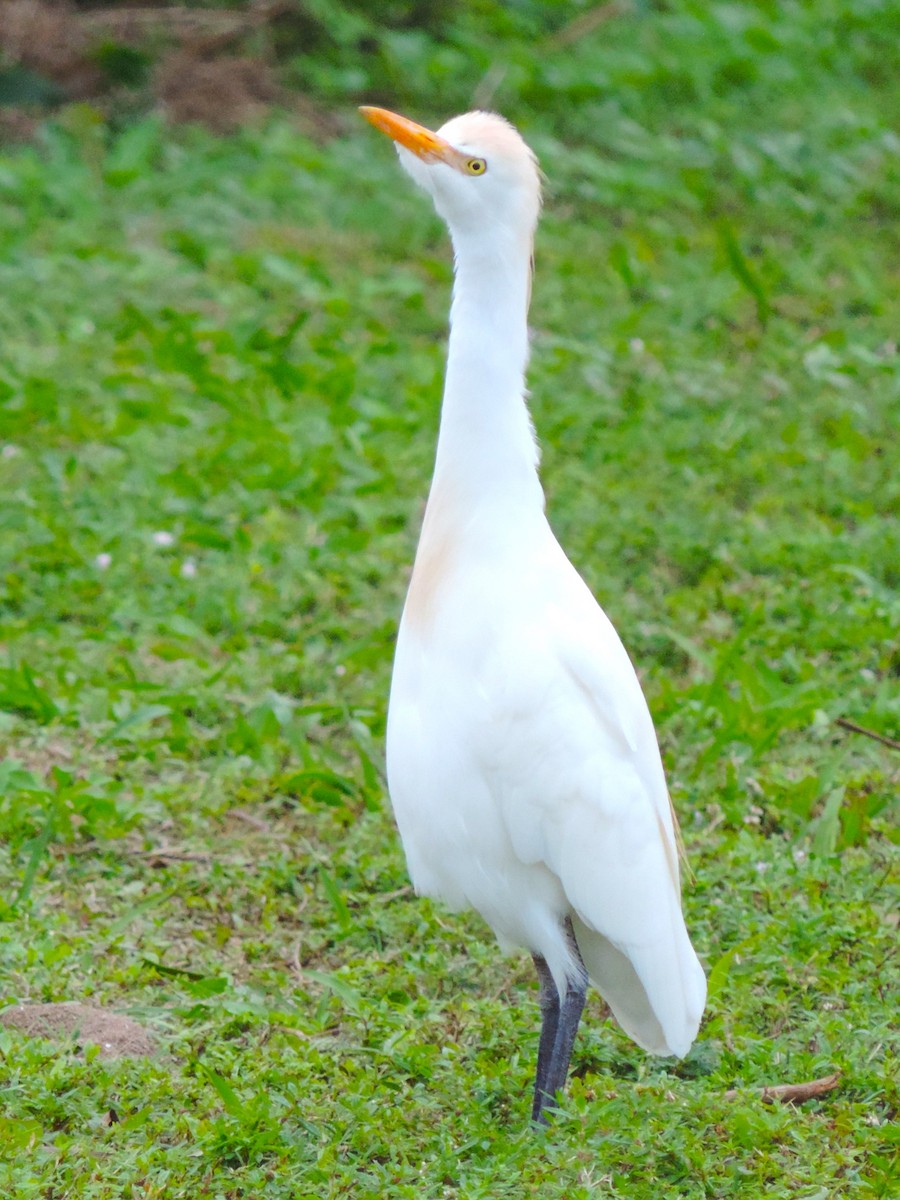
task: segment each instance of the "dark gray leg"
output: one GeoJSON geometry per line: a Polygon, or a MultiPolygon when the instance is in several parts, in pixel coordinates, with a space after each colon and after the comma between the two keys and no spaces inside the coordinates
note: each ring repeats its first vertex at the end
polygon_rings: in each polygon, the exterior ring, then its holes
{"type": "Polygon", "coordinates": [[[560,1000],[556,985],[544,959],[540,956],[533,954],[533,959],[540,983],[540,997],[539,1001],[542,1014],[542,1025],[539,1045],[532,1114],[532,1120],[538,1121],[545,1098],[547,1076],[557,1035],[560,1011],[560,1000]]]}
{"type": "MultiPolygon", "coordinates": [[[[542,1058],[546,1028],[546,1016],[541,1038],[534,1105],[532,1119],[539,1124],[548,1124],[548,1119],[545,1110],[555,1102],[555,1098],[564,1088],[575,1038],[585,1002],[588,978],[586,970],[576,943],[570,919],[566,918],[565,926],[567,939],[579,970],[576,977],[567,980],[567,993],[560,1006],[557,995],[556,1029],[552,1049],[542,1071],[542,1058]]],[[[541,976],[543,997],[545,979],[541,976]]]]}

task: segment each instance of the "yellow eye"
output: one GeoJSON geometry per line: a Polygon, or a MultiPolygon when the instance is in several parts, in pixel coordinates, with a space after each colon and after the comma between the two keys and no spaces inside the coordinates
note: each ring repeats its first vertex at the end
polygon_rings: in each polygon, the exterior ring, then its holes
{"type": "Polygon", "coordinates": [[[484,159],[476,158],[472,158],[467,161],[466,168],[469,174],[474,175],[481,175],[485,173],[486,169],[486,163],[484,159]]]}

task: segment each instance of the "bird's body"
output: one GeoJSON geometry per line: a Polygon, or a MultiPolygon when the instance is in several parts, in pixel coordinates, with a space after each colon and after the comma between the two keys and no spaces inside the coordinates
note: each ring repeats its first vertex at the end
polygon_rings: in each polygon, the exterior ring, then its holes
{"type": "Polygon", "coordinates": [[[696,1035],[705,998],[705,978],[683,925],[676,832],[652,720],[631,663],[613,627],[552,535],[537,472],[538,452],[524,398],[531,246],[540,203],[534,157],[503,119],[480,113],[456,118],[425,144],[415,142],[419,128],[376,109],[366,114],[399,142],[402,164],[433,196],[452,233],[457,263],[448,362],[435,471],[397,645],[388,717],[387,752],[389,790],[416,890],[482,914],[504,947],[523,946],[534,954],[545,1012],[534,1107],[537,1120],[564,1080],[588,974],[629,1036],[654,1053],[684,1055],[696,1035]]]}

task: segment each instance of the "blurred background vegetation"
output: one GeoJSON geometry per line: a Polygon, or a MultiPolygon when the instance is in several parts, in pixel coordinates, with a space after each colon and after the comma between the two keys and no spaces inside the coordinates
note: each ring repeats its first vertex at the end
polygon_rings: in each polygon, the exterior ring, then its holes
{"type": "Polygon", "coordinates": [[[615,0],[597,5],[589,0],[474,0],[392,0],[374,5],[363,0],[210,0],[192,3],[98,3],[93,0],[0,0],[0,129],[7,137],[28,134],[40,116],[71,102],[90,103],[116,125],[151,110],[161,110],[174,122],[200,122],[223,131],[260,116],[273,104],[293,111],[322,132],[341,131],[341,117],[334,112],[357,101],[386,102],[441,114],[496,103],[512,116],[527,110],[557,132],[591,138],[606,122],[610,109],[628,111],[638,93],[664,107],[730,108],[751,103],[759,88],[789,98],[800,74],[819,74],[828,88],[883,87],[900,76],[895,3],[878,0],[820,0],[736,5],[684,0],[615,0]],[[595,31],[620,20],[630,23],[631,52],[614,34],[612,53],[595,31]]]}

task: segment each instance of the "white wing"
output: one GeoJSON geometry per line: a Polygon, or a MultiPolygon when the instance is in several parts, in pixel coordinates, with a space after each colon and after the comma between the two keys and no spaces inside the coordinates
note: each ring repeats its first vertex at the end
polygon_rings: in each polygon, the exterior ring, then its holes
{"type": "Polygon", "coordinates": [[[485,765],[517,855],[525,862],[543,862],[557,877],[576,916],[576,936],[590,976],[623,1027],[639,1044],[658,1054],[686,1054],[696,1034],[705,1000],[705,978],[685,930],[681,909],[677,846],[672,814],[654,728],[636,674],[616,632],[568,560],[544,576],[553,580],[556,594],[535,610],[532,628],[511,630],[520,653],[502,647],[496,663],[506,673],[496,698],[497,721],[506,722],[505,736],[498,739],[495,721],[484,744],[485,765]]]}

